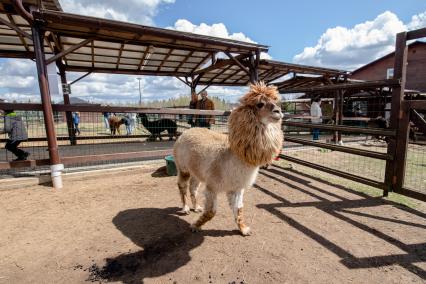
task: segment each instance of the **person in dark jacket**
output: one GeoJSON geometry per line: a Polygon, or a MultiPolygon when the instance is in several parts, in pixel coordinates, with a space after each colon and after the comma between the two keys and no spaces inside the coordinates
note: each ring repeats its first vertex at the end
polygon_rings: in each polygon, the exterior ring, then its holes
{"type": "Polygon", "coordinates": [[[21,149],[17,148],[22,141],[27,141],[28,137],[26,129],[21,117],[16,114],[13,110],[5,110],[4,123],[4,129],[0,129],[0,133],[8,133],[9,138],[6,143],[5,148],[11,152],[17,157],[14,161],[19,161],[26,160],[30,153],[26,152],[21,149]]]}
{"type": "MultiPolygon", "coordinates": [[[[207,95],[207,91],[204,90],[201,94],[201,99],[197,101],[196,105],[196,109],[203,110],[214,110],[215,108],[213,101],[207,98],[208,94],[207,95]]],[[[195,115],[196,126],[200,127],[204,127],[210,129],[211,125],[215,123],[215,119],[213,115],[195,115]]]]}

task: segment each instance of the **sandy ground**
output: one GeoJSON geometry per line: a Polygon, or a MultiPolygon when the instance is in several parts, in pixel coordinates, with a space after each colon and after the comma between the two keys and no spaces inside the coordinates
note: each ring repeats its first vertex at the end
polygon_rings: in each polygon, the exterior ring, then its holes
{"type": "Polygon", "coordinates": [[[260,174],[254,187],[246,192],[245,209],[247,220],[253,231],[252,236],[244,237],[238,233],[224,196],[220,196],[218,215],[199,233],[190,233],[189,226],[199,215],[195,213],[185,216],[178,213],[179,199],[175,177],[165,177],[163,169],[153,168],[146,170],[123,170],[95,177],[67,179],[63,190],[57,191],[45,186],[37,186],[16,190],[0,190],[0,283],[79,283],[92,282],[155,283],[388,283],[424,283],[426,276],[426,212],[424,203],[413,209],[379,198],[370,197],[339,184],[334,184],[305,175],[300,169],[284,169],[274,166],[260,174]]]}

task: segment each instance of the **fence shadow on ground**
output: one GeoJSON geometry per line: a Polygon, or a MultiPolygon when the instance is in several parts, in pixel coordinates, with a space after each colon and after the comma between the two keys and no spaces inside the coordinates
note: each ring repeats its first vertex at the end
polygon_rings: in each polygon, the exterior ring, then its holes
{"type": "Polygon", "coordinates": [[[112,220],[117,229],[119,230],[135,244],[143,249],[136,252],[125,253],[112,258],[107,258],[104,266],[93,265],[90,270],[89,281],[120,281],[124,283],[143,283],[145,278],[156,277],[172,272],[185,265],[191,260],[190,253],[191,250],[201,245],[204,240],[205,236],[221,237],[229,235],[239,235],[238,231],[207,230],[197,233],[192,233],[187,222],[178,217],[178,212],[180,209],[176,207],[163,209],[153,208],[147,208],[131,209],[119,212],[112,220]]]}
{"type": "Polygon", "coordinates": [[[398,239],[379,230],[347,216],[347,215],[358,216],[375,219],[384,222],[390,222],[399,225],[411,226],[421,230],[426,230],[426,225],[422,224],[375,215],[362,212],[355,212],[347,209],[375,207],[376,206],[390,205],[406,212],[422,218],[426,218],[426,214],[413,209],[379,197],[372,197],[344,186],[333,183],[292,169],[288,169],[275,165],[270,169],[259,172],[264,176],[270,178],[304,194],[309,195],[319,201],[291,202],[280,195],[255,183],[254,188],[276,199],[278,203],[262,204],[257,205],[257,207],[266,210],[324,247],[339,257],[342,264],[351,269],[374,268],[392,265],[398,265],[426,280],[426,271],[414,264],[426,261],[426,243],[406,244],[399,237],[398,239]],[[404,251],[404,253],[366,257],[356,257],[347,249],[337,244],[299,222],[295,219],[284,213],[280,209],[289,207],[294,208],[301,208],[314,207],[331,216],[347,223],[404,251]],[[348,192],[356,196],[356,199],[349,199],[338,193],[325,190],[311,184],[310,180],[314,180],[334,187],[340,190],[348,192]],[[333,201],[324,197],[324,194],[338,200],[333,201]],[[303,186],[308,187],[308,189],[301,187],[303,186]],[[290,184],[287,180],[291,180],[290,184]]]}

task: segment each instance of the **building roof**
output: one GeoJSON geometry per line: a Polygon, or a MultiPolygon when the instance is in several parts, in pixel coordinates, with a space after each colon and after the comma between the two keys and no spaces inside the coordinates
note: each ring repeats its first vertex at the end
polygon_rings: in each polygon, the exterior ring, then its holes
{"type": "MultiPolygon", "coordinates": [[[[388,54],[375,60],[370,62],[351,72],[353,74],[355,74],[379,62],[383,60],[394,56],[395,52],[392,52],[388,54]]],[[[418,46],[426,46],[426,42],[420,41],[417,40],[409,44],[408,43],[408,48],[412,48],[418,46]]]]}
{"type": "MultiPolygon", "coordinates": [[[[250,81],[248,66],[253,55],[268,51],[268,47],[264,45],[171,30],[67,13],[63,12],[57,0],[41,0],[41,10],[31,12],[34,20],[43,24],[43,28],[46,32],[44,47],[47,58],[60,55],[65,71],[167,76],[192,78],[199,75],[198,85],[246,86],[250,81]]],[[[0,2],[0,57],[25,58],[34,58],[34,50],[30,24],[20,15],[15,11],[10,1],[0,2]]],[[[313,74],[331,76],[345,74],[345,71],[286,63],[270,60],[258,60],[259,79],[269,83],[289,73],[313,74]]],[[[25,5],[38,3],[38,0],[23,1],[25,5]]]]}

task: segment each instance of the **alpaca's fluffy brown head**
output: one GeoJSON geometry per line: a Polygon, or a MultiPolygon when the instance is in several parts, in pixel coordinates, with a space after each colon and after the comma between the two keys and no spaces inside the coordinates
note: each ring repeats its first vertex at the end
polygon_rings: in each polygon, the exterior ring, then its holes
{"type": "Polygon", "coordinates": [[[229,124],[229,141],[231,149],[238,157],[249,164],[257,166],[271,162],[274,155],[281,150],[282,146],[283,136],[281,125],[282,114],[280,108],[275,104],[278,102],[279,96],[276,87],[271,86],[267,86],[262,82],[256,84],[252,84],[248,93],[240,99],[241,105],[231,113],[229,124]]]}

